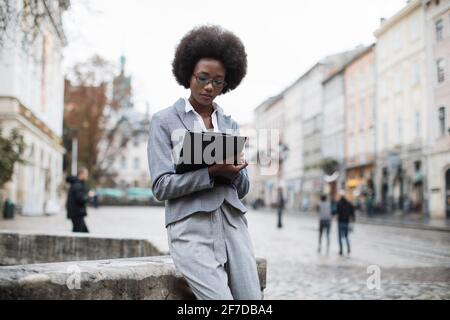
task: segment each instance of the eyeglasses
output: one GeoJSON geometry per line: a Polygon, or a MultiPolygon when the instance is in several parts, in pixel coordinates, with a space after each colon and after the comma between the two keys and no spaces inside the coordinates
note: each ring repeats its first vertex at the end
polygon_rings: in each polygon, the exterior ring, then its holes
{"type": "Polygon", "coordinates": [[[199,85],[204,86],[209,85],[207,84],[212,83],[213,87],[219,89],[220,89],[226,86],[227,84],[224,80],[218,79],[211,79],[207,76],[203,74],[197,75],[193,74],[193,75],[198,83],[199,85]]]}

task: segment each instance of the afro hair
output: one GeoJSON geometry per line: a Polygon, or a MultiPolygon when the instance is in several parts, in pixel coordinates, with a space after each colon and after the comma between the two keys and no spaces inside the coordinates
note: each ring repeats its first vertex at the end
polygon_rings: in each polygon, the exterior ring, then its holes
{"type": "Polygon", "coordinates": [[[190,80],[194,69],[199,60],[203,58],[210,58],[218,60],[224,65],[226,72],[225,80],[227,84],[222,90],[222,94],[234,89],[238,86],[246,74],[247,68],[247,56],[244,45],[236,35],[229,31],[225,30],[219,26],[211,25],[201,26],[195,28],[186,34],[181,40],[176,49],[174,59],[172,63],[172,71],[178,83],[187,89],[190,87],[190,80]]]}

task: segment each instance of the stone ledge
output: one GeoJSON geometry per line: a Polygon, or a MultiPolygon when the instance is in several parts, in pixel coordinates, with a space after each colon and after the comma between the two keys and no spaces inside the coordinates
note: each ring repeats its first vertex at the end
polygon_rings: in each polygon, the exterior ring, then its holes
{"type": "MultiPolygon", "coordinates": [[[[185,279],[176,270],[172,260],[169,256],[156,256],[154,257],[134,258],[88,261],[77,261],[0,267],[0,299],[60,299],[67,300],[78,299],[82,300],[87,299],[95,300],[108,299],[155,299],[159,300],[174,299],[195,299],[185,279]]],[[[257,258],[258,273],[262,292],[266,287],[266,259],[257,258]]]]}
{"type": "Polygon", "coordinates": [[[51,234],[19,233],[4,231],[0,231],[0,266],[58,262],[126,258],[150,256],[157,256],[168,253],[162,252],[147,239],[137,238],[120,238],[97,236],[90,234],[70,233],[72,234],[51,234]]]}

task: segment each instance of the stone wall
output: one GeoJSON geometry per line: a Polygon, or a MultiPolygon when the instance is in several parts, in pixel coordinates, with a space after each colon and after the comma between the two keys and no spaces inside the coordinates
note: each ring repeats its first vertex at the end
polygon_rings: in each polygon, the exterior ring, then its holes
{"type": "Polygon", "coordinates": [[[56,262],[106,259],[154,256],[164,254],[146,239],[100,237],[87,234],[79,234],[57,235],[16,233],[0,231],[0,265],[4,266],[11,265],[56,262]]]}
{"type": "MultiPolygon", "coordinates": [[[[164,255],[146,239],[120,239],[96,237],[78,234],[66,235],[46,235],[0,232],[0,264],[7,265],[0,268],[0,299],[118,299],[122,300],[151,299],[194,299],[192,292],[181,274],[177,272],[170,256],[164,255]]],[[[266,286],[266,259],[257,258],[257,267],[262,293],[266,286]]]]}

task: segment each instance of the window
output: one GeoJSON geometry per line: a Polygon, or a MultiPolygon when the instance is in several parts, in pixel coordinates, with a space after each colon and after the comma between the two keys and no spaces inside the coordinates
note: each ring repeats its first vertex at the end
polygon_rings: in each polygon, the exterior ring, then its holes
{"type": "Polygon", "coordinates": [[[139,169],[140,165],[140,159],[136,157],[135,159],[134,157],[134,160],[133,165],[134,163],[134,168],[135,170],[139,169]]]}
{"type": "Polygon", "coordinates": [[[367,141],[365,141],[365,135],[362,133],[360,133],[359,136],[359,144],[357,154],[361,156],[361,155],[365,155],[367,152],[367,141]]]}
{"type": "Polygon", "coordinates": [[[34,144],[31,144],[31,146],[29,152],[29,158],[33,158],[34,156],[35,149],[34,144]]]}
{"type": "Polygon", "coordinates": [[[396,30],[395,32],[392,41],[393,39],[394,52],[399,51],[402,47],[402,35],[400,30],[396,30]]]}
{"type": "Polygon", "coordinates": [[[441,106],[438,110],[439,131],[439,136],[444,136],[446,133],[446,123],[445,107],[443,106],[441,106]]]}
{"type": "Polygon", "coordinates": [[[374,137],[374,129],[367,131],[367,152],[371,154],[373,154],[375,152],[374,137]]]}
{"type": "Polygon", "coordinates": [[[356,138],[355,136],[351,136],[350,138],[349,151],[349,157],[352,158],[355,156],[355,142],[356,138]]]}
{"type": "Polygon", "coordinates": [[[419,27],[418,25],[419,23],[417,17],[413,17],[415,18],[411,18],[410,23],[410,37],[411,41],[413,41],[417,39],[419,34],[418,27],[419,27]]]}
{"type": "Polygon", "coordinates": [[[443,38],[443,23],[442,19],[440,19],[435,23],[436,35],[436,41],[441,41],[443,38]]]}
{"type": "Polygon", "coordinates": [[[367,81],[365,77],[364,76],[364,72],[362,71],[359,78],[359,92],[360,94],[365,92],[366,88],[366,81],[367,81]]]}
{"type": "Polygon", "coordinates": [[[437,77],[438,83],[441,83],[445,81],[445,61],[443,58],[439,58],[437,61],[437,77]]]}
{"type": "Polygon", "coordinates": [[[376,107],[375,103],[376,103],[372,98],[371,100],[371,104],[372,108],[371,106],[372,114],[372,121],[373,123],[376,119],[376,107]]]}
{"type": "Polygon", "coordinates": [[[401,76],[401,72],[400,70],[395,74],[394,78],[395,84],[394,83],[395,87],[395,92],[398,93],[402,90],[401,79],[402,81],[401,76]]]}
{"type": "Polygon", "coordinates": [[[421,122],[420,124],[421,119],[420,116],[420,112],[418,111],[417,110],[415,114],[415,118],[416,136],[418,137],[420,136],[421,126],[421,122]]]}
{"type": "Polygon", "coordinates": [[[420,83],[420,67],[419,63],[413,63],[411,71],[411,84],[412,86],[416,85],[420,83]]]}
{"type": "Polygon", "coordinates": [[[348,89],[349,95],[353,95],[354,93],[354,76],[349,76],[348,87],[348,89]]]}
{"type": "Polygon", "coordinates": [[[354,105],[350,105],[350,131],[353,132],[355,127],[355,109],[354,105]]]}
{"type": "Polygon", "coordinates": [[[387,97],[387,89],[386,80],[382,79],[384,80],[381,80],[379,84],[380,90],[380,97],[383,99],[387,97]]]}
{"type": "Polygon", "coordinates": [[[365,119],[365,107],[366,109],[364,97],[361,97],[360,100],[359,117],[359,129],[362,130],[364,125],[365,119]]]}

